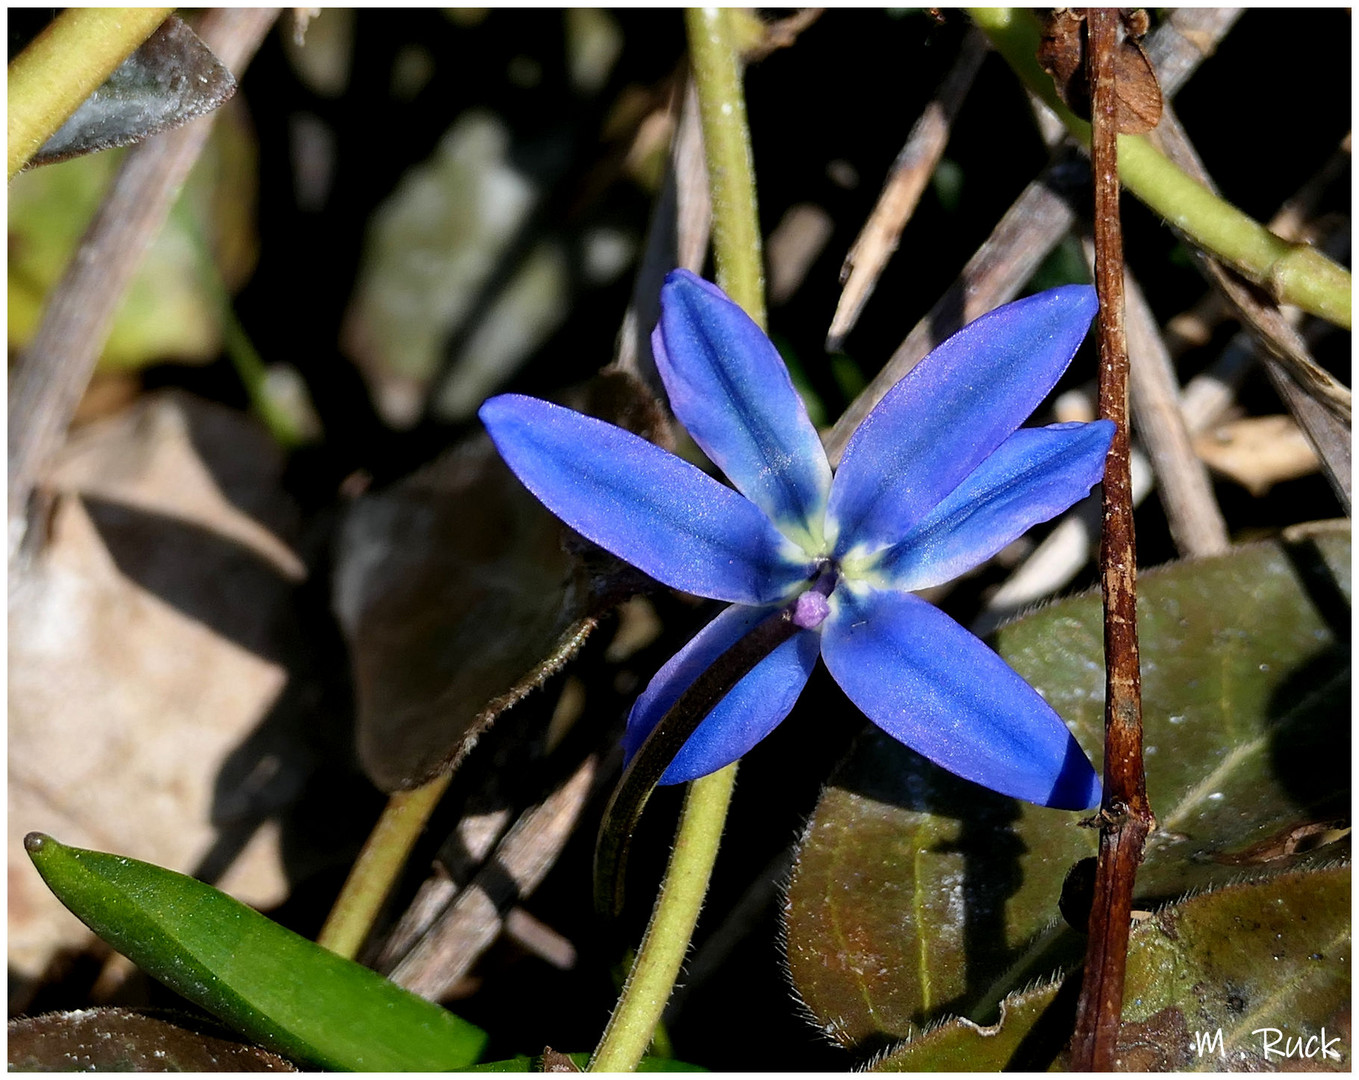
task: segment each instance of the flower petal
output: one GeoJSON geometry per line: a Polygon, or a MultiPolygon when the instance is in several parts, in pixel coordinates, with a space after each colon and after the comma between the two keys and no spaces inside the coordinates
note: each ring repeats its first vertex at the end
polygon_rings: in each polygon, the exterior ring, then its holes
{"type": "Polygon", "coordinates": [[[1065,285],[1001,307],[967,325],[938,346],[889,391],[851,436],[835,476],[828,508],[828,530],[836,534],[835,554],[842,557],[856,548],[869,552],[899,541],[968,476],[1031,413],[1053,387],[1078,348],[1098,307],[1093,288],[1065,285]]]}
{"type": "Polygon", "coordinates": [[[860,588],[852,591],[843,585],[832,595],[832,614],[823,627],[822,654],[832,675],[858,707],[884,731],[949,771],[1001,793],[1043,805],[1067,809],[1088,809],[1100,800],[1100,781],[1082,750],[1057,713],[993,651],[939,610],[912,594],[860,588]]]}
{"type": "Polygon", "coordinates": [[[616,426],[534,398],[503,394],[484,403],[479,413],[500,454],[525,486],[570,527],[669,586],[709,598],[745,603],[762,603],[780,598],[793,583],[811,573],[810,564],[750,501],[663,449],[616,426]]]}
{"type": "Polygon", "coordinates": [[[1032,526],[1055,516],[1086,495],[1103,476],[1107,452],[1116,427],[1110,420],[1087,423],[1069,423],[1015,431],[956,488],[901,543],[885,552],[877,568],[895,588],[907,592],[941,584],[985,561],[1032,526]]]}
{"type": "Polygon", "coordinates": [[[652,337],[653,352],[674,413],[698,444],[743,494],[767,513],[776,524],[802,542],[812,522],[818,535],[831,483],[831,471],[822,444],[776,348],[749,316],[717,287],[684,270],[671,271],[661,292],[661,318],[652,337]]]}
{"type": "MultiPolygon", "coordinates": [[[[658,783],[676,784],[714,772],[741,757],[773,730],[788,714],[815,666],[821,639],[816,631],[802,631],[776,648],[747,674],[708,715],[678,753],[658,783]]],[[[778,608],[737,605],[724,610],[666,663],[633,705],[623,742],[626,756],[629,761],[650,732],[690,685],[724,652],[758,624],[777,612],[778,608]]]]}

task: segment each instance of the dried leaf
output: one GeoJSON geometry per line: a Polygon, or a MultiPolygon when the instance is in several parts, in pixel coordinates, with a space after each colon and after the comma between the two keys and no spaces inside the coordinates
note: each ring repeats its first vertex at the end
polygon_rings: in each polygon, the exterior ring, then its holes
{"type": "Polygon", "coordinates": [[[306,571],[288,542],[298,531],[297,510],[278,487],[283,461],[263,430],[239,413],[170,392],[146,398],[135,408],[73,434],[48,481],[56,494],[47,545],[25,572],[12,575],[9,626],[9,936],[11,972],[36,976],[56,948],[82,946],[87,936],[34,877],[20,844],[25,830],[56,829],[76,843],[105,845],[181,870],[193,869],[223,836],[248,845],[221,884],[256,904],[277,904],[287,895],[274,829],[255,832],[257,821],[292,798],[306,780],[285,725],[275,725],[267,741],[248,741],[263,719],[284,702],[299,631],[289,623],[294,587],[306,571]],[[271,772],[255,773],[263,757],[271,772]]]}
{"type": "Polygon", "coordinates": [[[1273,415],[1241,418],[1218,425],[1194,439],[1194,448],[1199,457],[1213,469],[1245,487],[1256,497],[1263,496],[1274,484],[1312,474],[1320,468],[1315,450],[1291,415],[1273,415]]]}
{"type": "MultiPolygon", "coordinates": [[[[1125,18],[1125,31],[1114,57],[1115,84],[1119,105],[1117,118],[1118,132],[1125,134],[1144,134],[1157,126],[1163,109],[1163,98],[1157,74],[1139,39],[1147,30],[1146,12],[1134,12],[1125,18]]],[[[1059,97],[1080,117],[1089,119],[1091,106],[1086,60],[1087,43],[1084,12],[1076,9],[1056,9],[1045,19],[1038,57],[1040,65],[1053,77],[1059,97]]]]}
{"type": "Polygon", "coordinates": [[[216,110],[236,92],[236,80],[180,18],[171,16],[92,93],[31,159],[29,167],[50,164],[91,152],[131,145],[216,110]]]}

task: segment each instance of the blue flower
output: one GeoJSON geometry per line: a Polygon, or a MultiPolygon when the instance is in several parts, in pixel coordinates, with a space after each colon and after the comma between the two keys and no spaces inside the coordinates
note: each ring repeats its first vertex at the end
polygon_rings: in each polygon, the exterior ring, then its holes
{"type": "Polygon", "coordinates": [[[889,735],[962,777],[1011,796],[1054,807],[1086,809],[1100,801],[1100,780],[1060,717],[998,655],[913,591],[940,584],[983,562],[1033,525],[1061,513],[1101,479],[1114,426],[1109,420],[1019,429],[1068,366],[1098,307],[1088,285],[1052,289],[994,310],[945,341],[896,384],[854,432],[834,473],[779,354],[764,333],[718,288],[681,269],[667,276],[652,346],[674,413],[736,491],[679,458],[620,428],[535,398],[507,394],[487,400],[479,414],[504,460],[531,492],[573,529],[670,587],[730,603],[660,670],[633,706],[624,741],[629,758],[684,691],[713,661],[764,619],[791,604],[799,630],[755,666],[706,717],[669,766],[660,782],[679,783],[715,771],[744,755],[787,716],[819,657],[856,706],[889,735]]]}

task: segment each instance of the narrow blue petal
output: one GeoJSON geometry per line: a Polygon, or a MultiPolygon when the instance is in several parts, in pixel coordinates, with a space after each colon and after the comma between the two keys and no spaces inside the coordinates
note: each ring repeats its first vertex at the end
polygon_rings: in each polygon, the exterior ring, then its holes
{"type": "Polygon", "coordinates": [[[885,732],[949,771],[1006,795],[1061,809],[1088,809],[1100,800],[1100,781],[1081,748],[1054,710],[993,651],[939,610],[912,594],[862,589],[853,592],[843,586],[832,595],[832,614],[823,627],[822,653],[831,674],[860,709],[885,732]]]}
{"type": "Polygon", "coordinates": [[[1078,348],[1098,307],[1093,288],[1065,285],[1001,307],[969,324],[937,347],[891,390],[852,434],[835,475],[828,509],[828,531],[836,534],[835,555],[842,556],[857,548],[870,552],[900,541],[1024,421],[1053,387],[1078,348]]]}
{"type": "MultiPolygon", "coordinates": [[[[816,631],[802,631],[776,648],[748,673],[708,715],[670,764],[659,783],[675,784],[707,775],[737,760],[771,732],[788,714],[815,666],[820,642],[816,631]]],[[[662,717],[705,669],[755,626],[778,611],[777,607],[731,606],[722,612],[690,641],[657,673],[632,709],[624,738],[624,752],[629,761],[662,717]]]]}
{"type": "Polygon", "coordinates": [[[742,493],[801,542],[812,522],[818,535],[831,483],[831,471],[822,444],[776,348],[747,314],[715,286],[684,270],[670,272],[661,293],[661,318],[652,337],[653,352],[674,413],[704,451],[742,493]]]}
{"type": "Polygon", "coordinates": [[[1085,496],[1103,476],[1106,456],[1116,427],[1110,420],[1087,423],[1070,423],[1016,431],[991,454],[899,544],[885,552],[877,568],[897,590],[910,591],[941,584],[982,563],[1037,523],[1051,519],[1085,496]]]}
{"type": "Polygon", "coordinates": [[[537,399],[504,394],[486,401],[478,413],[507,465],[534,495],[573,529],[666,585],[705,597],[743,603],[775,601],[812,569],[755,505],[686,462],[643,439],[613,425],[537,399]]]}

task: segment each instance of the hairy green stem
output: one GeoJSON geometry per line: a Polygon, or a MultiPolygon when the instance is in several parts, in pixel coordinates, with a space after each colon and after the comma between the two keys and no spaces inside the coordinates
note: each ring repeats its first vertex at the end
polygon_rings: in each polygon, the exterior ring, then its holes
{"type": "Polygon", "coordinates": [[[633,1071],[644,1055],[676,982],[703,902],[735,781],[736,764],[690,783],[672,855],[656,905],[621,996],[589,1067],[590,1071],[608,1072],[633,1071]]]}
{"type": "Polygon", "coordinates": [[[317,939],[318,944],[348,959],[353,959],[370,931],[383,902],[450,781],[450,775],[443,775],[416,789],[393,794],[349,875],[317,939]]]}
{"type": "Polygon", "coordinates": [[[697,90],[712,201],[713,239],[717,284],[763,328],[766,324],[762,250],[740,60],[734,45],[733,11],[720,8],[687,9],[686,15],[691,64],[697,90]]]}
{"type": "MultiPolygon", "coordinates": [[[[591,1071],[630,1071],[637,1068],[674,988],[705,896],[735,782],[736,764],[728,767],[691,783],[665,878],[635,962],[590,1067],[591,1071]]],[[[765,320],[762,256],[740,63],[730,15],[716,8],[686,11],[693,77],[697,88],[713,208],[713,241],[718,284],[763,327],[765,320]]]]}
{"type": "MultiPolygon", "coordinates": [[[[1119,173],[1124,186],[1194,245],[1200,247],[1267,289],[1278,302],[1292,304],[1349,330],[1351,324],[1351,274],[1310,246],[1286,241],[1200,184],[1162,154],[1146,136],[1121,134],[1118,138],[1119,173]]],[[[968,12],[1027,87],[1053,109],[1076,139],[1090,146],[1090,124],[1074,115],[1058,98],[1052,78],[1040,68],[1036,55],[1041,34],[1034,12],[1021,9],[976,8],[968,12]]]]}
{"type": "Polygon", "coordinates": [[[11,180],[76,109],[175,10],[171,8],[67,8],[8,65],[8,176],[11,180]]]}

